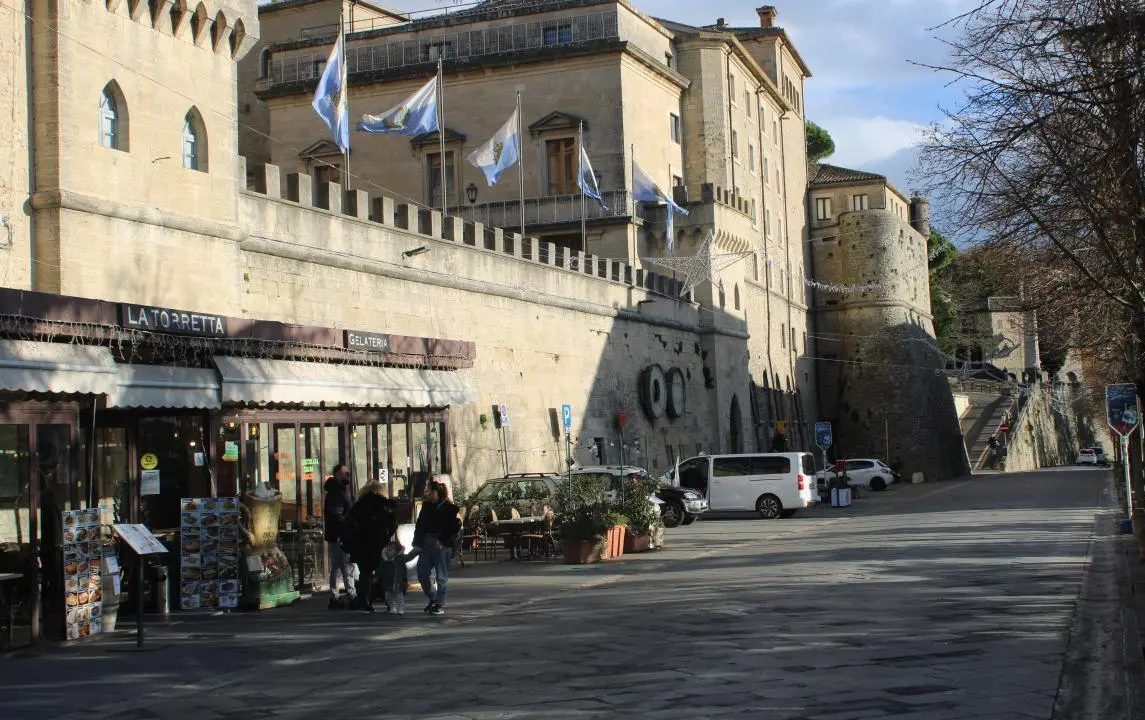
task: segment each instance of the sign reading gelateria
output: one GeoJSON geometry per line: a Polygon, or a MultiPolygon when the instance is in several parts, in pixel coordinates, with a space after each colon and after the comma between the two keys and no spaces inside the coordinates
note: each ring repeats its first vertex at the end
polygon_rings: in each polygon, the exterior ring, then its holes
{"type": "Polygon", "coordinates": [[[120,303],[120,321],[123,326],[132,329],[206,337],[227,337],[226,318],[221,316],[156,307],[120,303]]]}
{"type": "Polygon", "coordinates": [[[388,353],[390,349],[390,336],[385,334],[353,331],[347,330],[345,333],[345,349],[379,353],[388,353]]]}

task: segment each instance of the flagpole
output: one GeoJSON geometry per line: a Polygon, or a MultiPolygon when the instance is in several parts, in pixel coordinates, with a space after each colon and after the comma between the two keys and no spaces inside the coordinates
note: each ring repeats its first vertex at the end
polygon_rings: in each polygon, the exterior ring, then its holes
{"type": "Polygon", "coordinates": [[[521,91],[517,90],[517,126],[516,130],[517,134],[519,178],[520,192],[520,218],[521,236],[523,240],[526,236],[525,205],[525,172],[524,168],[525,162],[523,135],[523,123],[521,109],[521,91]]]}
{"type": "MultiPolygon", "coordinates": [[[[350,113],[348,89],[348,62],[344,23],[344,11],[340,11],[339,26],[339,40],[341,44],[342,80],[342,92],[345,98],[345,111],[346,117],[344,121],[348,124],[351,117],[350,113]]],[[[347,192],[351,190],[352,178],[350,164],[350,148],[348,144],[343,151],[345,172],[345,180],[344,185],[347,192]]]]}
{"type": "Polygon", "coordinates": [[[440,144],[441,181],[442,195],[442,214],[444,220],[448,216],[447,205],[447,199],[448,193],[446,163],[443,85],[443,59],[439,54],[438,63],[438,91],[437,95],[438,125],[440,144]]]}
{"type": "MultiPolygon", "coordinates": [[[[583,120],[578,124],[578,185],[581,185],[581,221],[582,253],[587,254],[586,221],[586,192],[583,186],[587,184],[584,175],[585,168],[582,166],[585,153],[583,146],[583,120]]],[[[599,186],[597,189],[599,195],[599,186]]]]}

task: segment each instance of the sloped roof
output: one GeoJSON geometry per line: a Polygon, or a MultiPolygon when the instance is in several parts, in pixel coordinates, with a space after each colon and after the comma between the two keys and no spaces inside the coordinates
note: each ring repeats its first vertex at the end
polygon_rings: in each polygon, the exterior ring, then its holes
{"type": "Polygon", "coordinates": [[[840,183],[878,182],[887,182],[886,176],[869,172],[820,163],[814,166],[814,173],[810,185],[826,185],[840,183]]]}

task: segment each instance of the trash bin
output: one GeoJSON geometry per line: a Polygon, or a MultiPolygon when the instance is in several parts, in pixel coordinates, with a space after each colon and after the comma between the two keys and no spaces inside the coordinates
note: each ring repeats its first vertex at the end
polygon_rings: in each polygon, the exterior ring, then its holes
{"type": "Polygon", "coordinates": [[[162,564],[156,564],[151,567],[151,612],[165,617],[170,615],[168,568],[162,564]]]}

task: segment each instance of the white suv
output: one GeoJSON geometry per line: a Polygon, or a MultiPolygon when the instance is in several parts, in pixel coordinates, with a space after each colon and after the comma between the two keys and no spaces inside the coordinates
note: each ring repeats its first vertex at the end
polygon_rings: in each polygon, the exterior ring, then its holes
{"type": "MultiPolygon", "coordinates": [[[[882,461],[877,459],[848,459],[844,461],[845,473],[850,485],[869,488],[874,491],[881,491],[896,481],[896,473],[882,461]]],[[[830,466],[827,470],[816,473],[817,484],[821,495],[825,494],[825,489],[830,479],[836,475],[836,466],[830,466]]]]}

